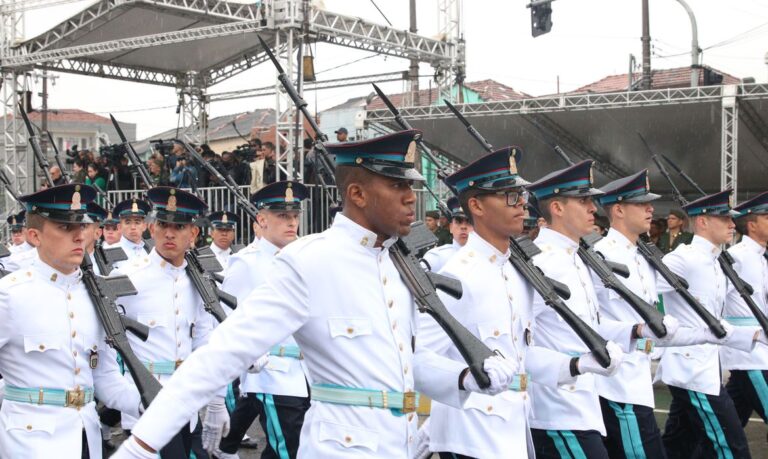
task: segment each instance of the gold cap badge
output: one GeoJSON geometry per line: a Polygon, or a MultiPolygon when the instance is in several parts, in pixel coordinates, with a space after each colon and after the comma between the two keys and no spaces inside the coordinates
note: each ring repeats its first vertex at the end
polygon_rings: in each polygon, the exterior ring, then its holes
{"type": "Polygon", "coordinates": [[[511,150],[511,154],[509,157],[509,170],[511,175],[517,175],[518,171],[515,158],[516,150],[517,149],[513,149],[511,150]]]}
{"type": "Polygon", "coordinates": [[[138,205],[136,200],[134,199],[132,203],[131,210],[132,213],[138,213],[139,211],[138,205]]]}
{"type": "Polygon", "coordinates": [[[80,192],[79,192],[81,188],[79,184],[75,186],[75,191],[72,196],[71,210],[80,210],[82,206],[81,205],[81,196],[80,192]]]}
{"type": "Polygon", "coordinates": [[[415,163],[416,159],[416,156],[417,146],[415,141],[411,141],[408,146],[404,161],[410,163],[415,163]]]}
{"type": "Polygon", "coordinates": [[[294,193],[293,191],[290,183],[288,183],[287,186],[285,193],[285,202],[293,202],[294,200],[294,193]]]}
{"type": "Polygon", "coordinates": [[[17,221],[15,216],[13,216],[12,219],[11,224],[13,225],[17,225],[17,221]]]}
{"type": "Polygon", "coordinates": [[[228,222],[228,217],[226,213],[224,213],[222,217],[222,218],[221,222],[225,224],[229,223],[228,222]]]}
{"type": "Polygon", "coordinates": [[[177,211],[177,199],[175,196],[171,195],[168,200],[166,207],[167,212],[168,211],[173,212],[177,211]]]}
{"type": "Polygon", "coordinates": [[[646,192],[649,192],[650,191],[649,174],[647,170],[646,171],[646,188],[646,192]]]}
{"type": "Polygon", "coordinates": [[[590,187],[594,182],[594,176],[593,169],[594,163],[590,165],[589,174],[590,187]]]}

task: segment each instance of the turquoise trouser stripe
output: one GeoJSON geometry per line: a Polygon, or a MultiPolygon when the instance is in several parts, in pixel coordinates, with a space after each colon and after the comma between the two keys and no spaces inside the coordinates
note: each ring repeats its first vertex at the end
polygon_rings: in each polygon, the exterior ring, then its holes
{"type": "Polygon", "coordinates": [[[575,435],[572,431],[560,431],[560,433],[566,441],[570,450],[574,457],[574,459],[587,459],[586,455],[584,452],[575,435]]]}
{"type": "Polygon", "coordinates": [[[700,393],[693,391],[688,391],[690,395],[693,404],[696,408],[704,424],[707,435],[713,445],[719,459],[733,459],[733,455],[728,445],[722,428],[705,394],[700,393]]]}
{"type": "Polygon", "coordinates": [[[235,410],[236,400],[232,383],[227,385],[227,392],[225,398],[225,404],[228,411],[230,414],[235,410]]]}
{"type": "Polygon", "coordinates": [[[271,447],[278,455],[282,459],[290,459],[287,449],[286,442],[281,429],[273,396],[270,394],[257,394],[264,406],[267,419],[266,423],[271,435],[269,435],[269,442],[271,447]]]}
{"type": "Polygon", "coordinates": [[[747,370],[747,373],[757,394],[763,408],[764,413],[768,414],[768,383],[766,383],[762,370],[747,370]]]}
{"type": "Polygon", "coordinates": [[[627,459],[645,459],[646,457],[643,446],[636,417],[634,413],[632,404],[626,404],[624,408],[614,402],[609,401],[608,404],[613,409],[618,420],[621,432],[621,439],[625,454],[627,459]]]}
{"type": "Polygon", "coordinates": [[[563,440],[560,436],[558,431],[551,430],[547,430],[547,435],[552,439],[557,450],[560,455],[561,459],[573,459],[566,446],[563,440]]]}

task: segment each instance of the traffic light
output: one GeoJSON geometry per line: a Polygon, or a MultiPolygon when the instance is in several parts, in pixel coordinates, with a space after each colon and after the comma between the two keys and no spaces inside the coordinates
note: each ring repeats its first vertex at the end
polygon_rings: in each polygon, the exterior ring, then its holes
{"type": "Polygon", "coordinates": [[[545,34],[551,31],[552,25],[551,17],[552,13],[551,2],[555,0],[533,0],[526,6],[531,9],[531,16],[532,36],[535,37],[545,34]]]}

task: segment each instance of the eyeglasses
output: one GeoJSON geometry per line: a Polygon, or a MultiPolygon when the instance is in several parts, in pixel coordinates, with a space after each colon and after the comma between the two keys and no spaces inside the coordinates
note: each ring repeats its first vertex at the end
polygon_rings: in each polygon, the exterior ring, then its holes
{"type": "Polygon", "coordinates": [[[517,206],[518,202],[522,200],[523,205],[527,204],[530,195],[528,191],[524,190],[509,190],[505,191],[501,191],[493,193],[492,194],[498,195],[506,197],[506,205],[512,207],[517,206]]]}

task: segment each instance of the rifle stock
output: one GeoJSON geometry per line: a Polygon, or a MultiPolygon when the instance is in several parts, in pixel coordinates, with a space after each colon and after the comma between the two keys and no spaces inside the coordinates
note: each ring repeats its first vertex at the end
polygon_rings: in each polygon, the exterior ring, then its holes
{"type": "Polygon", "coordinates": [[[733,267],[734,261],[733,257],[726,251],[722,251],[718,259],[718,261],[724,273],[746,304],[752,313],[765,334],[768,336],[768,319],[752,297],[754,293],[754,288],[740,277],[733,267]]]}
{"type": "Polygon", "coordinates": [[[20,102],[18,109],[24,122],[29,135],[29,142],[38,164],[42,170],[48,187],[52,187],[54,186],[52,178],[49,171],[50,166],[42,150],[39,142],[39,138],[36,134],[26,112],[20,102]]]}

